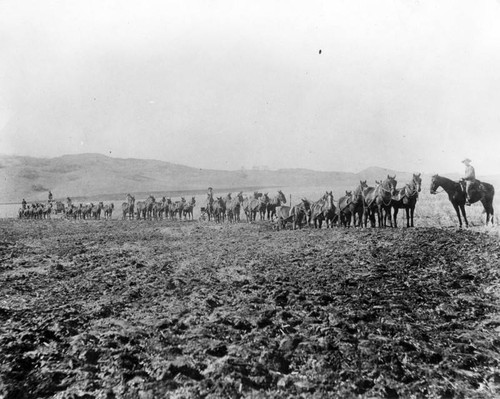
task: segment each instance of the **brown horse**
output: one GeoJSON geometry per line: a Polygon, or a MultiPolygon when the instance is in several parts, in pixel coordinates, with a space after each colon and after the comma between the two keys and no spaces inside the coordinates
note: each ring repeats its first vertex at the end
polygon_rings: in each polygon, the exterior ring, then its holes
{"type": "Polygon", "coordinates": [[[311,206],[311,219],[313,222],[315,228],[321,228],[323,220],[325,220],[327,227],[333,227],[333,221],[335,216],[336,208],[333,201],[333,195],[332,191],[325,193],[321,199],[315,202],[311,206]]]}
{"type": "MultiPolygon", "coordinates": [[[[439,187],[442,187],[446,193],[456,212],[459,222],[459,227],[462,228],[462,222],[459,209],[463,217],[466,227],[468,227],[468,223],[465,210],[466,195],[461,183],[452,180],[438,175],[432,176],[430,191],[431,194],[436,194],[439,187]]],[[[494,219],[493,221],[494,210],[492,205],[495,192],[494,188],[491,184],[475,180],[470,187],[470,204],[480,201],[483,205],[486,215],[486,225],[488,225],[491,217],[491,222],[493,225],[494,219]]]]}
{"type": "Polygon", "coordinates": [[[208,219],[210,221],[213,215],[214,211],[214,205],[213,190],[210,186],[207,193],[206,204],[205,208],[208,219]]]}
{"type": "Polygon", "coordinates": [[[129,220],[134,218],[134,216],[135,198],[129,194],[127,194],[127,202],[122,203],[122,211],[123,219],[126,219],[128,215],[129,220]]]}
{"type": "Polygon", "coordinates": [[[397,227],[397,215],[399,209],[405,209],[407,222],[407,227],[414,227],[414,212],[416,204],[418,198],[418,194],[421,190],[421,173],[417,174],[413,174],[412,180],[402,188],[397,190],[395,194],[392,199],[391,205],[394,211],[393,217],[393,221],[394,227],[397,227]]]}
{"type": "Polygon", "coordinates": [[[364,206],[364,224],[366,228],[368,218],[370,218],[372,228],[375,224],[375,216],[377,216],[378,224],[379,227],[386,227],[386,219],[384,216],[384,212],[388,215],[390,224],[392,228],[392,220],[390,214],[392,196],[395,194],[397,183],[395,179],[396,176],[392,177],[388,175],[384,181],[380,182],[374,187],[368,187],[363,190],[364,206]]]}
{"type": "Polygon", "coordinates": [[[276,208],[282,205],[282,204],[286,204],[286,198],[282,191],[278,189],[278,195],[272,198],[270,198],[267,204],[267,218],[268,220],[272,220],[276,215],[276,208]]]}
{"type": "Polygon", "coordinates": [[[244,205],[244,210],[247,217],[247,222],[255,221],[256,219],[257,212],[259,212],[261,206],[262,200],[262,193],[256,192],[254,192],[253,197],[254,198],[248,198],[248,200],[245,200],[244,205]]]}
{"type": "Polygon", "coordinates": [[[221,197],[217,197],[214,204],[213,212],[214,220],[218,223],[224,222],[225,217],[226,205],[225,200],[221,197]]]}
{"type": "Polygon", "coordinates": [[[302,198],[300,203],[292,207],[290,211],[290,216],[292,219],[292,227],[294,231],[297,226],[301,229],[303,224],[307,224],[307,222],[310,217],[311,208],[311,204],[309,200],[302,198]]]}
{"type": "Polygon", "coordinates": [[[236,198],[231,199],[231,201],[226,205],[227,207],[226,211],[227,213],[229,222],[239,222],[240,220],[240,210],[244,200],[242,192],[239,192],[236,197],[236,198]]]}
{"type": "Polygon", "coordinates": [[[362,227],[363,214],[364,210],[363,192],[368,186],[366,180],[363,181],[360,181],[360,183],[351,193],[350,191],[351,195],[347,196],[341,204],[339,199],[339,204],[340,212],[343,213],[346,218],[346,224],[349,225],[351,224],[351,219],[354,227],[362,227]]]}

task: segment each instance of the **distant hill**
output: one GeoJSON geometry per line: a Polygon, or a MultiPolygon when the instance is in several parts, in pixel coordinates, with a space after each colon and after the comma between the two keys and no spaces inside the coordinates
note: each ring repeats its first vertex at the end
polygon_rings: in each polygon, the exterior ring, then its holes
{"type": "Polygon", "coordinates": [[[397,176],[397,180],[402,183],[410,180],[412,174],[375,167],[366,169],[358,173],[332,172],[322,172],[304,169],[256,170],[248,170],[228,171],[201,169],[155,160],[113,158],[98,154],[80,154],[78,155],[66,155],[50,159],[19,156],[0,155],[0,178],[3,183],[0,198],[0,203],[17,202],[24,198],[30,201],[37,200],[46,200],[48,189],[53,192],[54,198],[77,197],[92,197],[119,193],[170,192],[205,190],[209,186],[222,190],[265,187],[319,187],[332,188],[336,186],[353,187],[361,180],[368,180],[372,185],[375,179],[382,179],[388,174],[397,176]]]}

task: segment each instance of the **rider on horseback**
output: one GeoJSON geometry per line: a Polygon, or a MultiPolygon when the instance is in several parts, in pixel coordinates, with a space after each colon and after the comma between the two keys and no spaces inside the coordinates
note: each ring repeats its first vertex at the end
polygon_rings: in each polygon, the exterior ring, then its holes
{"type": "Polygon", "coordinates": [[[470,206],[470,188],[471,184],[475,181],[475,172],[474,168],[469,164],[473,161],[467,158],[462,161],[466,166],[464,179],[463,177],[464,182],[465,180],[465,185],[466,201],[465,205],[470,206]]]}

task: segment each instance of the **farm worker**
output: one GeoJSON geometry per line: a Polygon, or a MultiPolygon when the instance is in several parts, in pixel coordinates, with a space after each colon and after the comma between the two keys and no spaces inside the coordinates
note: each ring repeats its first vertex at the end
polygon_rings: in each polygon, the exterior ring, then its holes
{"type": "Polygon", "coordinates": [[[24,198],[23,197],[22,204],[22,208],[23,210],[27,208],[26,207],[27,204],[24,198]]]}
{"type": "Polygon", "coordinates": [[[473,161],[467,158],[462,161],[466,166],[464,179],[466,183],[466,190],[465,188],[466,196],[466,205],[470,207],[470,188],[471,184],[475,181],[475,171],[472,165],[469,164],[473,161]]]}
{"type": "Polygon", "coordinates": [[[50,190],[48,196],[48,201],[51,202],[53,198],[53,196],[50,190]]]}

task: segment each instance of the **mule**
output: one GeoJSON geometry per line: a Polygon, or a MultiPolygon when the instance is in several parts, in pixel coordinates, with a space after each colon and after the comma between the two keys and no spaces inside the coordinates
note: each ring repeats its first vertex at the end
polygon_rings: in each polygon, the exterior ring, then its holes
{"type": "MultiPolygon", "coordinates": [[[[445,177],[437,175],[432,176],[430,191],[431,194],[437,194],[437,190],[440,186],[448,195],[449,200],[453,205],[459,221],[459,227],[462,228],[462,220],[460,214],[462,214],[466,227],[469,226],[465,211],[466,195],[463,187],[460,182],[456,182],[445,177]]],[[[480,201],[483,205],[486,215],[486,226],[491,221],[492,226],[494,223],[494,217],[493,200],[495,192],[493,185],[476,180],[471,184],[470,191],[470,204],[480,201]]]]}

